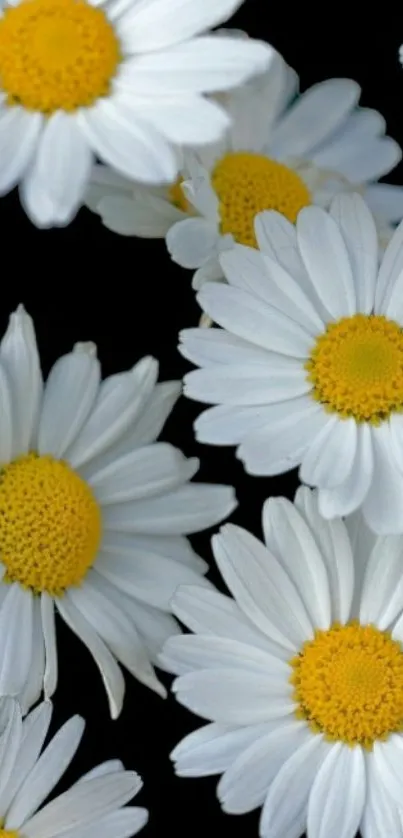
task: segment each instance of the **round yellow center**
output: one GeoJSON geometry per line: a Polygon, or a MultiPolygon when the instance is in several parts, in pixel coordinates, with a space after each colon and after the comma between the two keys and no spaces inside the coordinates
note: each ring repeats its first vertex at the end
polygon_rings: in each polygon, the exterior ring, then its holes
{"type": "Polygon", "coordinates": [[[403,409],[403,331],[398,324],[382,316],[358,314],[328,325],[325,333],[318,337],[306,366],[309,381],[313,384],[313,397],[325,405],[329,411],[336,412],[343,418],[354,417],[357,422],[370,422],[377,425],[392,413],[403,409]]]}
{"type": "Polygon", "coordinates": [[[99,507],[88,485],[64,462],[51,457],[28,454],[13,461],[0,471],[0,558],[6,569],[5,581],[16,582],[38,593],[44,591],[59,596],[67,587],[79,584],[95,559],[101,536],[101,515],[99,507]]]}
{"type": "Polygon", "coordinates": [[[282,164],[258,154],[242,152],[228,154],[216,164],[211,177],[213,187],[218,197],[222,234],[232,234],[235,240],[243,245],[257,246],[254,229],[254,220],[257,213],[266,210],[277,210],[294,223],[300,210],[311,203],[309,191],[298,174],[282,164]]]}
{"type": "Polygon", "coordinates": [[[169,200],[175,207],[183,212],[188,213],[191,209],[189,203],[186,198],[181,186],[183,182],[183,177],[179,177],[177,181],[169,188],[169,200]]]}
{"type": "Polygon", "coordinates": [[[371,748],[375,740],[387,738],[389,734],[403,730],[403,655],[399,643],[393,640],[388,632],[383,632],[370,625],[362,626],[354,622],[344,626],[335,624],[327,631],[317,631],[313,640],[306,643],[298,656],[289,662],[293,670],[291,680],[294,686],[294,697],[298,706],[297,717],[306,720],[314,731],[324,733],[329,740],[339,740],[351,745],[361,745],[367,749],[371,748]]]}
{"type": "Polygon", "coordinates": [[[101,9],[92,6],[84,0],[23,0],[17,6],[6,8],[0,21],[0,83],[10,105],[21,105],[26,108],[49,114],[57,110],[72,111],[78,108],[92,105],[97,99],[108,94],[110,83],[120,60],[120,48],[114,30],[101,9]]]}

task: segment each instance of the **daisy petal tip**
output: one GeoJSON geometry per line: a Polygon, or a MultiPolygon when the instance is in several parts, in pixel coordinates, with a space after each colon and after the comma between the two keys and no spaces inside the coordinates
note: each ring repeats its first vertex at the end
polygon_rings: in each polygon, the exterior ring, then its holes
{"type": "Polygon", "coordinates": [[[97,358],[97,346],[94,342],[90,341],[84,342],[78,342],[74,344],[73,348],[73,352],[85,354],[92,358],[97,358]]]}

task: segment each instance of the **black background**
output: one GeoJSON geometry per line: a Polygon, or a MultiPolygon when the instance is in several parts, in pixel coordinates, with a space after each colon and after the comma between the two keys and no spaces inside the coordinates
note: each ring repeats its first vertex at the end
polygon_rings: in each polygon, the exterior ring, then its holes
{"type": "MultiPolygon", "coordinates": [[[[170,263],[163,243],[121,238],[104,229],[96,217],[83,209],[72,225],[65,230],[37,231],[24,216],[15,193],[0,201],[0,235],[2,263],[0,290],[0,333],[5,329],[10,311],[21,301],[34,318],[45,375],[57,357],[69,350],[76,340],[96,341],[105,376],[127,368],[145,354],[152,354],[160,360],[160,380],[179,379],[190,367],[177,352],[178,330],[196,325],[200,314],[190,284],[191,274],[170,263]]],[[[144,788],[136,802],[150,809],[150,819],[143,836],[160,836],[173,832],[177,838],[204,836],[213,830],[239,838],[258,834],[258,813],[239,818],[222,814],[215,796],[216,779],[182,779],[175,777],[168,756],[174,745],[200,722],[171,698],[164,701],[128,676],[124,709],[118,721],[111,722],[100,677],[88,652],[61,622],[58,627],[60,669],[52,731],[77,711],[88,721],[81,749],[57,790],[61,790],[96,763],[112,757],[120,757],[127,767],[136,769],[144,778],[144,788]]],[[[385,3],[374,6],[374,12],[354,4],[296,4],[263,0],[247,0],[231,24],[273,44],[300,75],[302,91],[314,83],[332,77],[351,77],[362,85],[361,104],[377,109],[386,117],[388,133],[403,145],[403,70],[398,61],[398,48],[403,39],[402,19],[385,3]]],[[[232,483],[235,487],[240,505],[231,519],[260,535],[260,514],[263,501],[268,495],[293,495],[298,481],[295,473],[274,480],[246,476],[232,449],[217,449],[195,443],[191,424],[201,408],[181,398],[162,435],[189,455],[202,459],[197,480],[232,483]]],[[[208,533],[193,539],[197,551],[211,562],[208,533]]],[[[402,163],[386,180],[403,184],[402,163]]],[[[210,577],[222,587],[214,571],[210,577]]]]}

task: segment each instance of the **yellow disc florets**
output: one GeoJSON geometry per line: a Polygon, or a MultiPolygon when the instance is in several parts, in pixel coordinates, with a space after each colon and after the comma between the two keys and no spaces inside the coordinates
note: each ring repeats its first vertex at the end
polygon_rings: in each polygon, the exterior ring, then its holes
{"type": "Polygon", "coordinates": [[[266,210],[277,210],[294,223],[300,210],[311,203],[309,191],[298,174],[284,165],[259,154],[244,152],[236,152],[228,154],[216,164],[211,177],[213,187],[218,197],[222,234],[232,234],[237,243],[257,247],[254,229],[254,220],[257,213],[266,210]]]}
{"type": "Polygon", "coordinates": [[[325,405],[329,411],[336,412],[343,418],[354,417],[358,423],[366,421],[376,424],[389,417],[392,412],[401,411],[403,407],[403,331],[398,324],[382,316],[358,314],[328,325],[326,332],[318,337],[306,366],[309,380],[313,385],[313,397],[325,405]]]}
{"type": "Polygon", "coordinates": [[[54,595],[61,595],[66,588],[79,583],[95,560],[101,536],[101,516],[100,509],[90,488],[68,464],[48,456],[29,454],[13,461],[0,471],[0,559],[6,569],[5,581],[16,582],[38,593],[44,591],[54,595]]]}
{"type": "Polygon", "coordinates": [[[23,0],[17,6],[6,8],[0,21],[0,84],[8,99],[9,105],[20,105],[28,109],[50,114],[57,110],[72,111],[80,107],[90,106],[99,98],[108,95],[111,80],[115,73],[120,59],[120,46],[114,30],[102,10],[91,5],[84,0],[23,0]]]}
{"type": "Polygon", "coordinates": [[[369,750],[376,739],[385,739],[389,734],[403,730],[403,655],[399,643],[393,640],[388,632],[383,632],[370,625],[362,626],[357,623],[351,623],[345,626],[335,625],[326,631],[317,631],[314,639],[304,645],[300,654],[290,662],[293,671],[290,679],[294,686],[294,698],[298,706],[297,717],[306,720],[314,731],[324,733],[329,740],[339,740],[351,745],[361,745],[369,750]]]}

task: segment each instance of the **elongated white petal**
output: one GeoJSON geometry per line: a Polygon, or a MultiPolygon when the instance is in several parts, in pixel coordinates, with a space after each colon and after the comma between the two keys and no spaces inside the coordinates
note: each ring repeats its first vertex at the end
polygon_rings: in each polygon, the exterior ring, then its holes
{"type": "Polygon", "coordinates": [[[12,443],[13,457],[28,452],[35,439],[38,417],[43,385],[34,327],[32,319],[20,305],[10,317],[9,324],[0,345],[0,361],[7,375],[10,387],[13,423],[12,443]]]}
{"type": "Polygon", "coordinates": [[[332,748],[322,764],[314,781],[309,800],[307,826],[308,834],[314,838],[353,838],[358,830],[364,807],[366,792],[366,777],[364,757],[361,747],[350,748],[339,742],[332,748]]]}

